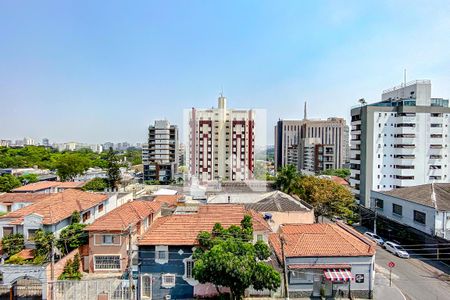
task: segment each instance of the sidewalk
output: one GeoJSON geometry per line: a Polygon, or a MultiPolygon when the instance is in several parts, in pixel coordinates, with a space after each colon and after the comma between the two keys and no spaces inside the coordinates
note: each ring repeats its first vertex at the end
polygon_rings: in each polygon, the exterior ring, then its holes
{"type": "MultiPolygon", "coordinates": [[[[375,277],[374,295],[374,299],[379,300],[385,299],[396,300],[406,300],[406,297],[402,293],[399,288],[398,288],[393,284],[389,287],[389,271],[386,269],[378,265],[375,265],[376,274],[375,277]]],[[[392,275],[392,279],[395,279],[396,275],[392,275]]]]}

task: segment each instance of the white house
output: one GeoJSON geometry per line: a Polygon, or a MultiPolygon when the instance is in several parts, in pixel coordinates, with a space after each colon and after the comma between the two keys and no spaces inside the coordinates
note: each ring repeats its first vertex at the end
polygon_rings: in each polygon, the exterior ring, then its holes
{"type": "Polygon", "coordinates": [[[450,240],[450,183],[434,183],[396,189],[389,191],[371,191],[372,208],[376,208],[378,213],[391,220],[401,224],[409,226],[430,235],[437,236],[450,240]]]}

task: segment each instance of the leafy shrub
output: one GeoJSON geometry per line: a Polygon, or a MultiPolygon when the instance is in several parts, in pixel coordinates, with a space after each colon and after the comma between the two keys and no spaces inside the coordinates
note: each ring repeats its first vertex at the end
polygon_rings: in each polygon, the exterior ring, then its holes
{"type": "Polygon", "coordinates": [[[24,249],[24,238],[23,234],[19,233],[8,235],[7,235],[2,238],[2,248],[4,252],[11,256],[19,252],[24,249]]]}

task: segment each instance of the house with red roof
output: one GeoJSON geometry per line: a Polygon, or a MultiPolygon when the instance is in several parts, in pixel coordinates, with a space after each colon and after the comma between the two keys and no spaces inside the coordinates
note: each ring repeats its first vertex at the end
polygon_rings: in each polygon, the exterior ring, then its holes
{"type": "Polygon", "coordinates": [[[63,191],[69,189],[81,189],[87,182],[82,181],[74,182],[69,182],[47,181],[41,181],[32,183],[16,188],[11,191],[14,193],[35,193],[42,194],[55,193],[63,191]]]}
{"type": "MultiPolygon", "coordinates": [[[[137,241],[152,224],[155,219],[161,216],[161,203],[152,201],[142,201],[137,200],[126,203],[114,209],[96,220],[85,228],[89,235],[89,244],[88,269],[89,273],[122,273],[126,271],[128,267],[128,245],[131,237],[132,250],[137,250],[137,241]]],[[[133,262],[132,268],[137,272],[137,251],[134,251],[133,262]]]]}
{"type": "Polygon", "coordinates": [[[324,296],[329,297],[349,297],[349,293],[355,298],[370,298],[373,294],[375,272],[374,268],[376,244],[352,228],[341,222],[323,224],[285,224],[281,226],[278,232],[270,235],[269,241],[281,266],[286,261],[289,292],[289,298],[304,298],[324,296]]]}
{"type": "Polygon", "coordinates": [[[191,299],[197,297],[202,297],[211,290],[216,292],[216,287],[198,283],[193,277],[192,271],[194,264],[192,257],[194,247],[198,244],[197,239],[198,234],[203,231],[211,231],[215,223],[221,223],[225,228],[234,225],[239,225],[245,215],[251,215],[253,219],[254,240],[268,240],[271,228],[261,215],[238,204],[208,204],[199,206],[197,212],[170,215],[161,217],[156,220],[138,242],[139,252],[139,271],[141,278],[139,286],[141,299],[147,299],[151,290],[155,298],[162,299],[169,296],[174,299],[191,299]]]}
{"type": "Polygon", "coordinates": [[[86,192],[80,190],[68,189],[58,193],[45,194],[32,204],[10,212],[0,217],[0,239],[7,233],[23,233],[26,245],[33,244],[34,233],[39,229],[43,229],[54,233],[58,235],[60,231],[71,223],[71,216],[74,211],[79,211],[82,223],[89,224],[101,216],[115,208],[117,205],[117,194],[110,194],[86,192]]]}

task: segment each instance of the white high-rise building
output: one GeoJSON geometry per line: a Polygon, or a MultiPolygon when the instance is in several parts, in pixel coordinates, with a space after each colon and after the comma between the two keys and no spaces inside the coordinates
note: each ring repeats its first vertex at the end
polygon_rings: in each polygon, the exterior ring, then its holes
{"type": "Polygon", "coordinates": [[[355,188],[360,204],[370,208],[370,191],[384,191],[404,187],[436,182],[449,182],[450,158],[450,149],[448,145],[450,141],[450,115],[449,100],[431,97],[431,82],[427,80],[420,80],[401,85],[384,91],[380,102],[365,105],[365,101],[361,101],[362,105],[351,110],[351,149],[350,160],[351,172],[350,185],[355,188]]]}
{"type": "Polygon", "coordinates": [[[255,138],[255,111],[244,109],[228,109],[226,97],[220,96],[218,99],[218,107],[209,109],[197,109],[193,108],[189,113],[189,143],[186,154],[186,161],[190,175],[204,182],[219,179],[235,181],[241,181],[253,178],[253,171],[255,160],[254,154],[255,138]]]}
{"type": "Polygon", "coordinates": [[[29,137],[25,137],[23,140],[23,145],[25,146],[34,145],[36,144],[34,139],[29,137]]]}

